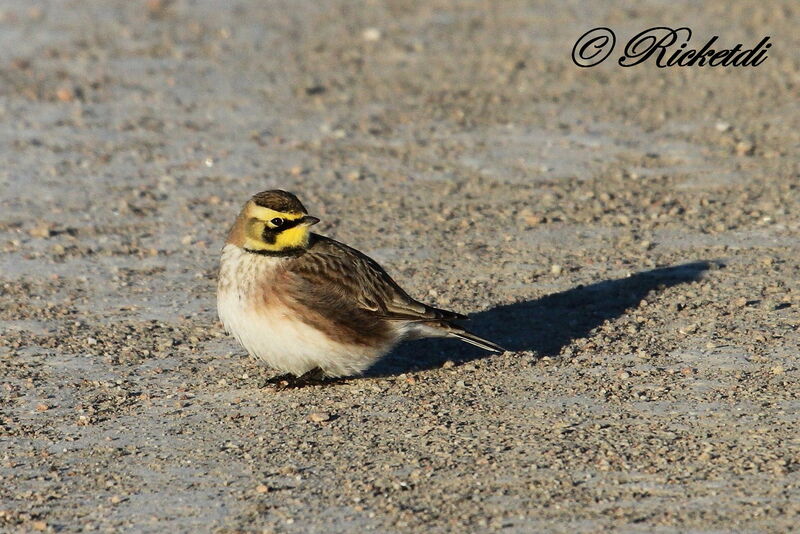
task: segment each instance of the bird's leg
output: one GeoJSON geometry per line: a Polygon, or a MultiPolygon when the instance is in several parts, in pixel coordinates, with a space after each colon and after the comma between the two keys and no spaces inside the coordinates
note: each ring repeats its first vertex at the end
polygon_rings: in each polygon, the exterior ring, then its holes
{"type": "Polygon", "coordinates": [[[282,374],[278,375],[266,380],[261,387],[270,387],[278,389],[283,389],[289,386],[296,378],[295,376],[289,373],[282,374]]]}
{"type": "Polygon", "coordinates": [[[311,370],[298,377],[297,376],[297,381],[309,384],[321,382],[325,380],[326,376],[323,370],[319,368],[315,368],[311,370]]]}
{"type": "Polygon", "coordinates": [[[276,376],[266,381],[265,386],[274,388],[279,390],[299,388],[310,385],[320,385],[326,383],[324,371],[318,368],[315,368],[299,376],[294,375],[289,373],[276,376]]]}
{"type": "Polygon", "coordinates": [[[288,374],[279,375],[267,380],[263,387],[269,387],[277,390],[294,389],[312,385],[327,386],[346,382],[348,378],[329,378],[321,368],[315,368],[299,376],[288,374]]]}
{"type": "Polygon", "coordinates": [[[333,385],[346,383],[350,377],[329,377],[321,368],[316,368],[304,374],[297,378],[299,384],[302,380],[302,385],[334,386],[333,385]]]}

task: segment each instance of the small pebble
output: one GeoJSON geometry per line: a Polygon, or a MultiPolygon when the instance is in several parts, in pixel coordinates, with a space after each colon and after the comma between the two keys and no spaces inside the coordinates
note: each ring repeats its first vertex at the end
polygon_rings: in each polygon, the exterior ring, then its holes
{"type": "Polygon", "coordinates": [[[28,233],[33,237],[42,238],[46,238],[51,235],[50,224],[43,221],[40,221],[37,225],[30,229],[28,233]]]}
{"type": "Polygon", "coordinates": [[[374,42],[380,40],[382,36],[381,30],[376,28],[372,27],[370,28],[366,28],[362,33],[362,38],[366,41],[370,42],[374,42]]]}
{"type": "Polygon", "coordinates": [[[56,92],[56,96],[59,101],[64,102],[70,102],[74,100],[74,95],[73,91],[68,88],[61,87],[56,92]]]}
{"type": "Polygon", "coordinates": [[[328,412],[313,412],[308,415],[308,420],[312,422],[324,422],[330,420],[331,416],[328,412]]]}
{"type": "Polygon", "coordinates": [[[745,141],[740,141],[735,148],[736,154],[740,156],[748,156],[753,154],[755,148],[753,144],[749,142],[745,141]]]}

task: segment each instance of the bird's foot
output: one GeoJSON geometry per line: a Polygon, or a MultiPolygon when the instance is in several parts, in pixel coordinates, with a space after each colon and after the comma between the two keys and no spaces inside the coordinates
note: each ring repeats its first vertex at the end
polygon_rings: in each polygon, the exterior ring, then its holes
{"type": "Polygon", "coordinates": [[[323,386],[333,385],[344,381],[344,379],[338,378],[328,378],[322,369],[316,368],[299,376],[288,374],[284,374],[276,376],[266,381],[265,387],[273,388],[278,391],[289,389],[298,389],[303,387],[316,385],[323,386]]]}
{"type": "Polygon", "coordinates": [[[297,379],[294,375],[288,373],[284,374],[278,375],[266,380],[262,385],[263,388],[269,388],[279,390],[285,389],[289,388],[292,383],[297,379]]]}

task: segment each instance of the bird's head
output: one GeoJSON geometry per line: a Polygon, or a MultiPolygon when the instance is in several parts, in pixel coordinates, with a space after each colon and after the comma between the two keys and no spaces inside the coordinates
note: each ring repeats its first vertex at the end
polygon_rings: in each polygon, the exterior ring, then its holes
{"type": "Polygon", "coordinates": [[[281,254],[299,251],[307,247],[310,239],[310,227],[320,221],[318,218],[308,215],[306,209],[294,194],[280,190],[272,190],[257,193],[245,204],[227,238],[227,243],[233,244],[251,252],[266,254],[281,254]]]}

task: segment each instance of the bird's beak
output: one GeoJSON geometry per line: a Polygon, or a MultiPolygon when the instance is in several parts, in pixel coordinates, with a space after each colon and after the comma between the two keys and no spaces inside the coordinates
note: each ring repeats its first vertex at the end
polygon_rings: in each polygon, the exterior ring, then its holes
{"type": "Polygon", "coordinates": [[[316,224],[320,222],[320,219],[316,217],[307,215],[302,218],[302,223],[308,226],[311,226],[316,224]]]}

